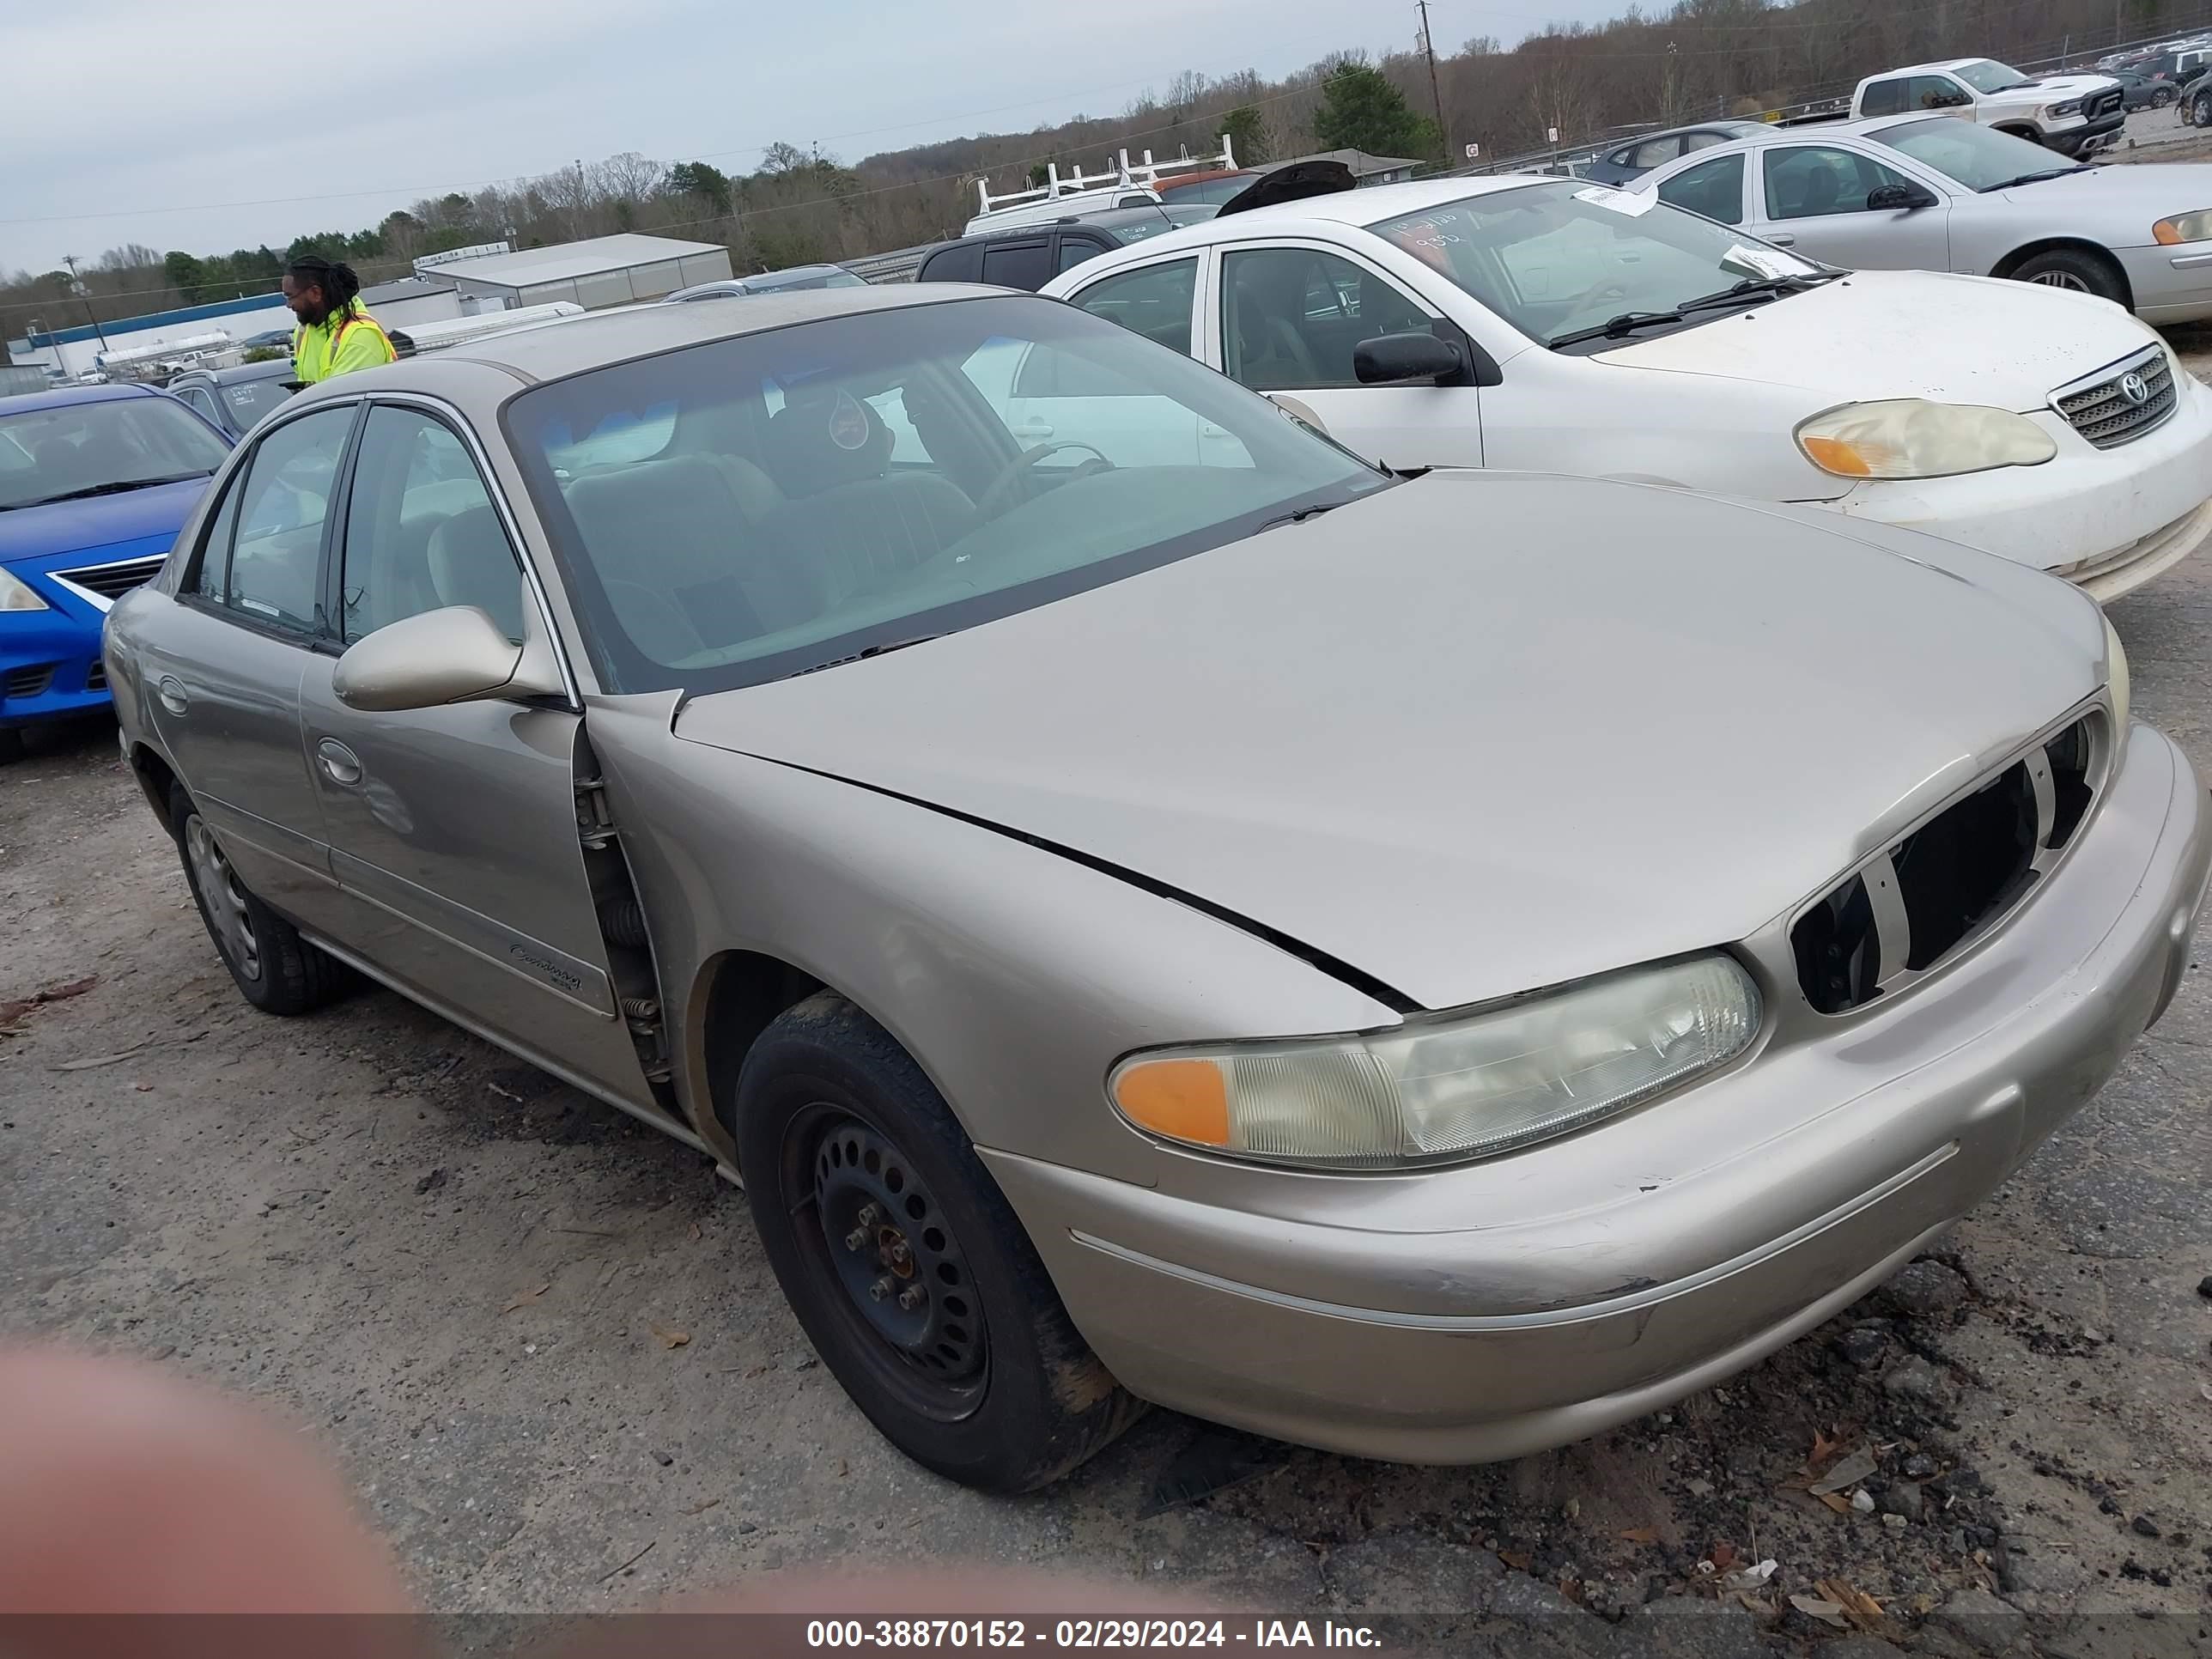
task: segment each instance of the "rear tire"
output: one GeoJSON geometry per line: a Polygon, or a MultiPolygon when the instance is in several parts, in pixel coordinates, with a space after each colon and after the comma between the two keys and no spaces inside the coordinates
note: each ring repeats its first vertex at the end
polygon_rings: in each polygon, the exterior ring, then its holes
{"type": "Polygon", "coordinates": [[[2154,88],[2150,96],[2149,104],[2153,109],[2167,107],[2178,100],[2178,92],[2173,88],[2166,87],[2154,88]]]}
{"type": "Polygon", "coordinates": [[[172,787],[169,812],[188,883],[205,927],[243,997],[256,1008],[279,1016],[301,1015],[325,1005],[345,989],[349,976],[343,966],[302,938],[295,926],[269,908],[240,881],[189,793],[179,785],[172,787]]]}
{"type": "Polygon", "coordinates": [[[2212,126],[2212,88],[2205,88],[2195,93],[2189,102],[2187,117],[2189,125],[2197,127],[2212,126]]]}
{"type": "Polygon", "coordinates": [[[2124,306],[2127,303],[2124,283],[2107,260],[2096,254],[2077,248],[2055,248],[2033,255],[2014,268],[2009,274],[2015,280],[2095,295],[2124,306]]]}
{"type": "Polygon", "coordinates": [[[747,1054],[737,1086],[732,1121],[748,1203],[766,1252],[790,1305],[830,1370],[885,1437],[914,1461],[957,1483],[1001,1494],[1032,1491],[1049,1484],[1105,1447],[1142,1413],[1142,1406],[1120,1388],[1077,1332],[1032,1244],[945,1103],[909,1054],[875,1022],[836,993],[822,992],[787,1011],[768,1027],[747,1054]]]}

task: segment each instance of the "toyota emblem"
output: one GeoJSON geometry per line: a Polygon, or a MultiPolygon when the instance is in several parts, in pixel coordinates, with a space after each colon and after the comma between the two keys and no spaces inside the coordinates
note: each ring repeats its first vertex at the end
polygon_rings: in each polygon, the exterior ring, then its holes
{"type": "Polygon", "coordinates": [[[2147,402],[2150,395],[2148,386],[2140,372],[2130,371],[2119,378],[2118,386],[2119,393],[2129,404],[2139,406],[2147,402]]]}

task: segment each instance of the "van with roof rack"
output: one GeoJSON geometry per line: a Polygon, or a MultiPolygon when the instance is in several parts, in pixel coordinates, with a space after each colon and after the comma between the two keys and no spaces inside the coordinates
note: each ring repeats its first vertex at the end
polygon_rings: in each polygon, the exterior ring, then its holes
{"type": "Polygon", "coordinates": [[[1187,155],[1157,162],[1151,149],[1143,150],[1141,161],[1132,163],[1126,148],[1117,152],[1115,168],[1086,175],[1079,165],[1064,175],[1056,161],[1047,164],[1045,184],[994,195],[986,179],[976,179],[980,211],[964,226],[963,237],[1011,226],[1052,223],[1066,218],[1115,209],[1159,205],[1162,186],[1195,174],[1237,171],[1231,137],[1224,133],[1217,156],[1193,158],[1187,155]]]}

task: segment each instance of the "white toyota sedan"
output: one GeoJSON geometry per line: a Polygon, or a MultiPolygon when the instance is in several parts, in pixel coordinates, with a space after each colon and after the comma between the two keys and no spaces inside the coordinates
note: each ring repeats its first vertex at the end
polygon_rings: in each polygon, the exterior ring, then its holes
{"type": "MultiPolygon", "coordinates": [[[[1398,471],[1440,466],[1547,471],[1669,483],[1766,501],[1809,504],[1936,534],[2070,578],[2102,602],[2141,585],[2189,554],[2212,523],[2212,393],[2189,376],[2159,336],[2115,304],[2081,294],[1987,278],[1910,271],[1841,271],[1655,198],[1570,179],[1502,176],[1345,191],[1224,216],[1085,261],[1043,290],[1188,353],[1314,421],[1346,446],[1398,471]]],[[[1020,434],[1058,449],[1042,464],[1081,465],[1085,444],[1119,465],[1116,433],[1160,428],[1130,418],[1116,387],[1054,387],[1012,352],[996,368],[1016,416],[1033,398],[1039,412],[1020,434]]],[[[1196,429],[1189,447],[1203,460],[1210,434],[1196,429]]]]}

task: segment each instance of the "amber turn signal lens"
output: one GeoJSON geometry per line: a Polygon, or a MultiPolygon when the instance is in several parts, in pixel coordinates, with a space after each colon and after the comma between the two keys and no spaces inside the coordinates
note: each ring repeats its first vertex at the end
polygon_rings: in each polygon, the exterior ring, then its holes
{"type": "Polygon", "coordinates": [[[1135,1063],[1123,1068],[1112,1081],[1115,1101],[1125,1115],[1138,1126],[1179,1140],[1224,1147],[1230,1139],[1227,1088],[1224,1067],[1210,1060],[1164,1059],[1135,1063]]]}
{"type": "Polygon", "coordinates": [[[1850,477],[1872,477],[1873,467],[1856,446],[1843,440],[1828,437],[1806,435],[1800,440],[1804,449],[1814,463],[1831,473],[1850,477]]]}
{"type": "Polygon", "coordinates": [[[2179,246],[2185,239],[2172,221],[2160,221],[2154,226],[2154,238],[2158,244],[2165,246],[2179,246]]]}

